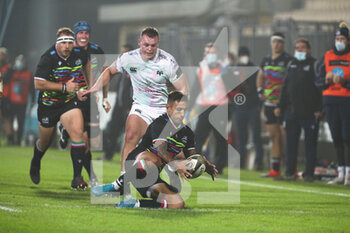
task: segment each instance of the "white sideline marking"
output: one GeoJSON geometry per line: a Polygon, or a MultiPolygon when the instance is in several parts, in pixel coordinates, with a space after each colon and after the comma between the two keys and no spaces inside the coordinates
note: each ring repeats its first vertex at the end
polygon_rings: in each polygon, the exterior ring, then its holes
{"type": "MultiPolygon", "coordinates": [[[[312,190],[304,189],[292,188],[280,186],[263,184],[249,182],[239,181],[229,180],[221,178],[216,178],[216,180],[226,182],[228,182],[236,184],[252,186],[266,188],[276,189],[292,191],[299,192],[310,193],[327,195],[338,196],[346,197],[350,197],[350,194],[340,193],[327,192],[312,190]]],[[[203,176],[199,178],[210,180],[212,178],[203,176]]]]}
{"type": "Polygon", "coordinates": [[[20,210],[14,209],[3,206],[0,206],[0,209],[3,210],[11,212],[23,212],[20,210]]]}

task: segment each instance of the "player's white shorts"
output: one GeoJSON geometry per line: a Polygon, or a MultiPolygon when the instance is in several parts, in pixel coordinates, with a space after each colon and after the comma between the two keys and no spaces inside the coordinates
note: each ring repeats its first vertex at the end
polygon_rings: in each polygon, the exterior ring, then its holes
{"type": "Polygon", "coordinates": [[[142,119],[149,125],[157,118],[161,115],[165,113],[166,113],[166,107],[161,108],[157,107],[152,107],[144,105],[133,103],[132,107],[130,111],[129,116],[134,114],[135,115],[139,116],[142,119]]]}

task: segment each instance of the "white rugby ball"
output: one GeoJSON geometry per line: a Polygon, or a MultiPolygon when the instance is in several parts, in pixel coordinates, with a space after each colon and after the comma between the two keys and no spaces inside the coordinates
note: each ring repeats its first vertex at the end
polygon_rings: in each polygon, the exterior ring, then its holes
{"type": "Polygon", "coordinates": [[[187,159],[192,159],[185,165],[190,168],[194,168],[194,170],[189,170],[189,171],[192,175],[192,177],[186,177],[192,179],[193,179],[198,177],[202,175],[206,169],[205,162],[204,158],[199,154],[196,154],[191,156],[187,159]]]}

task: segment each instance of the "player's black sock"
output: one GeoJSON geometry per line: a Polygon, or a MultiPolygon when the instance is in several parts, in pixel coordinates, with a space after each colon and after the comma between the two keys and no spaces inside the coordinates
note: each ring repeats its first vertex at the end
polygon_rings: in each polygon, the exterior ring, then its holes
{"type": "Polygon", "coordinates": [[[272,169],[278,172],[279,170],[280,172],[280,158],[271,158],[272,165],[272,169]]]}
{"type": "Polygon", "coordinates": [[[83,142],[72,142],[71,149],[71,157],[73,165],[74,178],[78,176],[81,176],[82,168],[82,162],[84,157],[85,149],[85,143],[83,142]]]}
{"type": "Polygon", "coordinates": [[[94,173],[93,169],[91,165],[91,157],[92,159],[91,151],[89,150],[87,151],[86,151],[84,156],[83,159],[83,165],[89,175],[90,178],[94,178],[97,176],[94,173]]]}
{"type": "Polygon", "coordinates": [[[139,202],[139,207],[144,208],[167,208],[167,201],[163,199],[159,202],[153,199],[154,200],[149,200],[142,199],[138,200],[139,202]]]}
{"type": "Polygon", "coordinates": [[[40,164],[40,162],[45,153],[45,150],[41,149],[38,144],[38,140],[39,141],[38,139],[34,146],[34,151],[33,162],[34,164],[39,166],[40,164]]]}

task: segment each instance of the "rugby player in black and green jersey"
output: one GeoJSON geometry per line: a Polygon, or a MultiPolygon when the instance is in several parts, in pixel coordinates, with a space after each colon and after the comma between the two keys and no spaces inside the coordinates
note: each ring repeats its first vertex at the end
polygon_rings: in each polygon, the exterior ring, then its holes
{"type": "Polygon", "coordinates": [[[38,104],[39,138],[34,147],[34,154],[31,162],[30,171],[30,176],[34,184],[40,183],[40,168],[42,158],[49,146],[56,130],[57,121],[61,121],[63,125],[67,130],[72,140],[71,155],[74,173],[71,187],[77,189],[85,189],[87,186],[81,175],[82,167],[82,162],[85,150],[85,145],[83,137],[83,128],[84,122],[82,112],[79,107],[79,101],[87,100],[85,96],[83,98],[79,89],[87,88],[85,79],[90,73],[90,62],[84,50],[77,48],[73,48],[74,36],[73,32],[70,28],[64,27],[58,29],[56,43],[42,55],[37,68],[34,79],[35,89],[40,90],[38,104]]]}
{"type": "MultiPolygon", "coordinates": [[[[84,121],[84,139],[86,146],[86,150],[83,159],[83,166],[89,175],[90,181],[90,186],[96,186],[97,182],[97,179],[91,166],[91,148],[98,148],[100,141],[99,114],[97,104],[98,98],[96,93],[92,95],[89,95],[86,101],[82,101],[80,105],[83,113],[84,121]]],[[[105,61],[104,52],[101,47],[96,44],[90,42],[90,36],[91,28],[87,21],[78,21],[74,26],[74,47],[84,50],[90,61],[91,67],[90,71],[91,71],[90,79],[87,83],[91,86],[96,80],[96,79],[105,67],[104,65],[105,61]]],[[[61,123],[59,127],[61,135],[59,142],[62,149],[66,148],[69,140],[69,135],[61,123]]],[[[110,106],[108,102],[105,108],[106,112],[110,111],[110,106]]]]}
{"type": "MultiPolygon", "coordinates": [[[[181,189],[181,183],[176,173],[187,180],[187,176],[192,176],[185,165],[189,156],[196,154],[194,135],[191,129],[182,123],[187,109],[187,97],[180,92],[176,91],[169,94],[166,107],[167,112],[156,119],[150,124],[138,146],[128,155],[125,166],[126,168],[126,173],[122,175],[113,183],[93,188],[92,193],[97,196],[112,192],[124,192],[124,197],[129,191],[124,189],[130,187],[126,183],[131,182],[143,198],[152,198],[152,200],[142,199],[138,200],[130,199],[125,199],[120,203],[118,207],[130,207],[135,208],[139,207],[152,208],[184,208],[185,203],[179,193],[181,189]],[[167,165],[170,181],[170,185],[159,177],[159,173],[167,165]]],[[[215,166],[205,159],[206,163],[206,171],[214,178],[218,172],[215,166]]]]}

